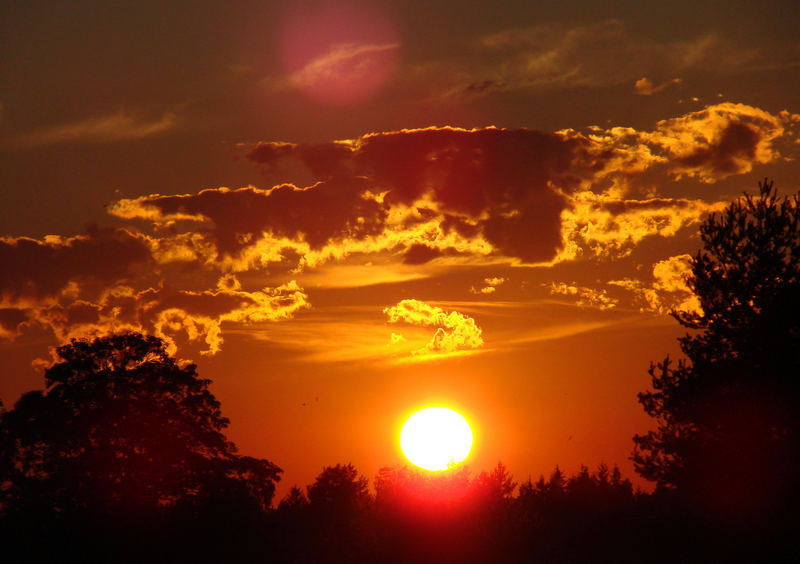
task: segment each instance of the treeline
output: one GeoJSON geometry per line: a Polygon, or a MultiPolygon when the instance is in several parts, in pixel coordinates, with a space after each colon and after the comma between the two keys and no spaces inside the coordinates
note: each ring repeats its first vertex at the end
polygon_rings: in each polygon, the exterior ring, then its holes
{"type": "Polygon", "coordinates": [[[513,562],[530,560],[566,562],[581,556],[591,556],[595,560],[604,554],[615,561],[632,561],[641,553],[639,544],[620,537],[636,520],[643,494],[634,491],[629,480],[623,479],[616,467],[611,471],[603,464],[594,473],[585,468],[569,478],[557,467],[550,477],[517,484],[501,463],[494,470],[471,477],[468,468],[458,468],[442,473],[430,473],[406,467],[382,469],[373,481],[374,495],[369,493],[366,480],[350,464],[327,467],[305,491],[294,487],[278,506],[274,518],[281,531],[280,554],[288,561],[319,562],[327,561],[422,562],[513,562]]]}
{"type": "Polygon", "coordinates": [[[670,494],[638,492],[617,470],[601,464],[593,471],[586,467],[569,476],[557,467],[549,476],[517,483],[500,462],[492,471],[472,475],[466,466],[436,474],[407,467],[383,468],[371,482],[348,463],[325,467],[312,484],[294,488],[273,508],[260,507],[249,497],[223,493],[135,511],[74,507],[57,511],[50,507],[21,504],[6,512],[0,520],[4,552],[9,562],[373,562],[377,563],[456,562],[791,562],[796,528],[789,523],[766,519],[737,524],[721,516],[712,519],[689,511],[670,494]]]}
{"type": "Polygon", "coordinates": [[[517,483],[500,462],[493,470],[472,476],[466,466],[442,473],[431,473],[407,467],[382,469],[372,482],[374,494],[367,489],[368,482],[351,464],[326,467],[306,489],[294,487],[278,505],[271,518],[277,538],[274,551],[278,560],[290,562],[694,562],[784,561],[797,551],[792,540],[797,529],[788,521],[765,515],[712,515],[691,509],[672,492],[647,493],[635,489],[617,468],[601,464],[593,471],[583,465],[577,473],[568,476],[557,466],[549,476],[517,483]]]}

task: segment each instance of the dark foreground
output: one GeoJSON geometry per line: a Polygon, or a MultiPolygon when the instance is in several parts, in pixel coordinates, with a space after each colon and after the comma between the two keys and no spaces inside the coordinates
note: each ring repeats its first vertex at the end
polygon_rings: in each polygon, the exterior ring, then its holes
{"type": "Polygon", "coordinates": [[[374,479],[375,495],[368,492],[366,480],[350,465],[327,467],[305,491],[295,487],[276,509],[264,509],[234,495],[221,495],[195,503],[154,511],[98,514],[76,511],[57,515],[42,507],[9,513],[0,521],[5,562],[558,562],[790,562],[797,556],[797,516],[772,514],[768,508],[722,500],[714,510],[695,511],[670,494],[645,494],[633,491],[629,481],[602,465],[593,473],[586,469],[567,478],[558,469],[549,477],[517,486],[502,466],[471,478],[465,468],[435,476],[406,469],[385,469],[374,479]]]}

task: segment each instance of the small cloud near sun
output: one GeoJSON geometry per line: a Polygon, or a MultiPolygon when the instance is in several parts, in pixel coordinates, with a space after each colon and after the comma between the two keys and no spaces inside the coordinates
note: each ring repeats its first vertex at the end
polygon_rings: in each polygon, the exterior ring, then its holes
{"type": "MultiPolygon", "coordinates": [[[[383,310],[392,324],[403,321],[412,325],[427,327],[437,327],[434,335],[423,347],[411,351],[411,356],[416,360],[427,360],[437,358],[446,355],[461,354],[481,348],[484,342],[481,336],[482,331],[477,325],[474,319],[455,311],[448,312],[440,308],[415,299],[404,299],[394,306],[388,307],[383,310]]],[[[401,336],[392,332],[392,342],[397,343],[405,339],[401,336]]]]}

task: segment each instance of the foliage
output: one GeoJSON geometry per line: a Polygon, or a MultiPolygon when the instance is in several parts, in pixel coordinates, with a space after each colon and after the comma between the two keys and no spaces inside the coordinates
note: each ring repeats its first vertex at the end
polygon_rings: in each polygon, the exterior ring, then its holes
{"type": "Polygon", "coordinates": [[[535,485],[529,480],[521,485],[517,494],[516,482],[503,463],[472,478],[466,465],[443,472],[430,472],[406,466],[382,468],[374,479],[374,497],[361,489],[362,479],[351,465],[327,466],[308,489],[308,498],[295,486],[279,505],[276,513],[282,544],[280,553],[285,561],[324,562],[459,562],[598,561],[600,543],[608,541],[607,550],[621,562],[638,542],[627,539],[637,522],[633,514],[638,499],[629,480],[624,480],[616,466],[612,471],[602,463],[593,473],[583,466],[576,475],[568,476],[557,468],[548,481],[542,478],[535,485]],[[565,554],[563,549],[578,540],[583,546],[565,554]]]}
{"type": "Polygon", "coordinates": [[[308,501],[312,507],[328,508],[334,507],[339,511],[352,511],[366,506],[369,502],[368,482],[366,478],[359,475],[357,470],[352,464],[338,465],[325,467],[313,484],[308,487],[308,501]]]}
{"type": "Polygon", "coordinates": [[[0,437],[10,438],[9,463],[1,501],[6,510],[59,513],[79,511],[100,514],[148,514],[165,507],[213,505],[219,499],[236,499],[262,509],[269,506],[281,470],[269,461],[237,455],[235,446],[222,434],[229,421],[222,416],[219,403],[208,389],[210,381],[198,378],[195,365],[182,366],[166,353],[163,343],[155,337],[130,333],[89,340],[75,340],[57,349],[58,360],[46,372],[46,390],[26,393],[0,420],[0,437]]]}
{"type": "Polygon", "coordinates": [[[679,340],[685,358],[675,363],[669,357],[649,368],[653,389],[638,395],[646,412],[657,420],[657,429],[634,437],[635,449],[632,458],[638,472],[664,490],[674,490],[691,502],[715,511],[762,512],[786,502],[796,489],[792,475],[797,459],[798,377],[800,366],[800,196],[780,199],[771,182],[763,181],[758,197],[747,194],[704,222],[699,231],[704,246],[694,257],[688,284],[699,299],[702,313],[673,312],[679,323],[692,331],[679,340]]]}

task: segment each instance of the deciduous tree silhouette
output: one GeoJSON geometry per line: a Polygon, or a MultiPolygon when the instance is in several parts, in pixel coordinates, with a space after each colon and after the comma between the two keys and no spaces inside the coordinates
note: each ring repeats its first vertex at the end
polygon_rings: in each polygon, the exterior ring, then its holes
{"type": "Polygon", "coordinates": [[[181,365],[167,354],[159,338],[132,333],[87,340],[75,340],[57,349],[59,360],[46,371],[46,390],[25,393],[12,410],[2,413],[0,436],[7,445],[9,463],[2,491],[2,505],[6,511],[38,511],[62,514],[70,512],[117,515],[149,514],[169,506],[200,507],[236,500],[263,509],[269,507],[281,469],[266,460],[237,455],[235,445],[222,434],[229,421],[221,414],[220,405],[208,388],[210,381],[198,378],[195,365],[181,365]]]}
{"type": "Polygon", "coordinates": [[[327,508],[332,508],[339,512],[349,512],[363,508],[370,502],[367,479],[359,474],[356,468],[351,464],[338,464],[334,466],[326,466],[312,485],[308,486],[308,499],[312,507],[327,508]]]}
{"type": "Polygon", "coordinates": [[[369,551],[370,544],[369,531],[369,514],[372,499],[368,489],[368,480],[360,475],[355,467],[350,463],[324,467],[322,471],[308,488],[308,524],[311,528],[310,540],[313,544],[315,557],[310,560],[317,562],[354,562],[364,558],[369,551]]]}
{"type": "Polygon", "coordinates": [[[657,420],[657,430],[634,437],[635,447],[632,457],[637,471],[664,490],[674,490],[698,508],[750,516],[785,506],[797,497],[796,482],[800,369],[800,197],[779,198],[772,182],[763,181],[758,197],[747,194],[701,224],[700,233],[704,247],[694,257],[688,284],[699,299],[703,312],[673,312],[679,323],[691,331],[679,340],[685,358],[675,363],[669,358],[650,367],[653,389],[638,395],[646,412],[657,420]]]}

